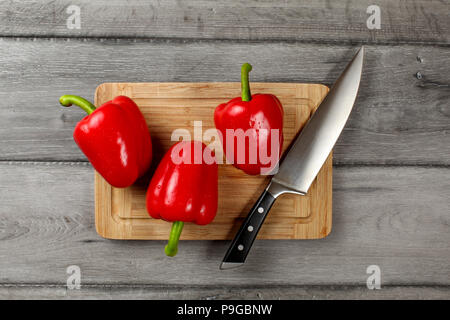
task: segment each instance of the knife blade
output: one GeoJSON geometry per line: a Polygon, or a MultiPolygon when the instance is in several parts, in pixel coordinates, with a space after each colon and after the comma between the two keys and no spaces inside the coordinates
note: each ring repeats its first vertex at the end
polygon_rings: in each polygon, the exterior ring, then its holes
{"type": "Polygon", "coordinates": [[[243,265],[254,241],[270,209],[277,198],[284,193],[292,193],[302,195],[306,195],[310,186],[314,180],[335,144],[346,123],[355,102],[361,78],[364,56],[364,47],[361,47],[330,90],[327,95],[291,146],[281,163],[278,171],[272,178],[269,184],[258,199],[237,233],[223,259],[220,269],[229,269],[243,265]]]}

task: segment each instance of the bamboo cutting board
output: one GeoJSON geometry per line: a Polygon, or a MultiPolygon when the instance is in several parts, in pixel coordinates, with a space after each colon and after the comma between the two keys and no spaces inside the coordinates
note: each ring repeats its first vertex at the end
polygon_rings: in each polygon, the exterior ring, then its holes
{"type": "MultiPolygon", "coordinates": [[[[133,99],[141,109],[147,122],[152,138],[154,153],[152,168],[148,174],[131,187],[124,189],[112,188],[99,174],[95,172],[95,208],[96,230],[103,237],[111,239],[162,240],[168,239],[171,223],[149,217],[145,207],[145,194],[151,175],[159,161],[172,144],[171,135],[174,130],[179,128],[188,129],[193,137],[194,121],[202,121],[203,132],[210,128],[214,128],[213,114],[216,106],[232,98],[240,95],[240,83],[105,83],[96,88],[95,105],[99,106],[118,95],[125,95],[133,99]]],[[[259,239],[316,239],[326,237],[331,230],[332,214],[332,155],[330,154],[306,196],[284,194],[276,201],[258,235],[259,239]]],[[[217,215],[213,222],[206,226],[200,226],[190,223],[186,223],[180,238],[185,240],[216,239],[232,239],[244,219],[262,191],[267,185],[269,176],[249,176],[230,165],[224,164],[219,166],[219,205],[217,215]]],[[[328,91],[328,87],[317,84],[274,83],[251,83],[252,93],[273,93],[279,98],[284,108],[284,151],[315,110],[328,91]]]]}

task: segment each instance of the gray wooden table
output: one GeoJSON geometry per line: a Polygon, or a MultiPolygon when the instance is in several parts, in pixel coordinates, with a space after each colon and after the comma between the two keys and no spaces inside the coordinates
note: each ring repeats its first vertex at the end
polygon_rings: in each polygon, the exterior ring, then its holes
{"type": "Polygon", "coordinates": [[[450,298],[450,36],[449,1],[355,1],[235,1],[214,2],[203,0],[177,1],[45,1],[0,1],[0,298],[256,298],[285,298],[306,299],[329,298],[450,298]],[[73,128],[83,115],[81,110],[59,108],[58,97],[68,92],[92,99],[96,86],[102,82],[203,81],[237,81],[240,63],[248,61],[255,65],[251,76],[253,81],[332,83],[361,44],[366,44],[366,63],[360,91],[353,113],[335,149],[333,192],[333,231],[327,239],[310,241],[257,241],[244,268],[224,272],[217,269],[229,242],[223,241],[183,241],[181,254],[174,260],[163,256],[163,241],[113,241],[103,239],[96,234],[94,224],[93,169],[71,139],[73,128]],[[381,272],[381,290],[369,290],[366,285],[369,265],[378,265],[381,272]],[[67,267],[79,266],[81,273],[81,289],[70,290],[67,286],[67,267]],[[372,4],[380,7],[380,29],[368,29],[376,25],[377,13],[372,4]],[[80,22],[77,26],[77,6],[80,10],[80,22]]]}

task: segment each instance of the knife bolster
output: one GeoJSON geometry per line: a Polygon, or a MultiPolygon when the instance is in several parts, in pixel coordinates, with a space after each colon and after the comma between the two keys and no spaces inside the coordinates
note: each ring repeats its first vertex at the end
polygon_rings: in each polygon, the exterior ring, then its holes
{"type": "Polygon", "coordinates": [[[269,184],[266,189],[274,198],[278,198],[281,195],[285,193],[290,193],[302,195],[305,195],[305,193],[301,192],[291,188],[285,186],[273,180],[269,183],[269,184]]]}

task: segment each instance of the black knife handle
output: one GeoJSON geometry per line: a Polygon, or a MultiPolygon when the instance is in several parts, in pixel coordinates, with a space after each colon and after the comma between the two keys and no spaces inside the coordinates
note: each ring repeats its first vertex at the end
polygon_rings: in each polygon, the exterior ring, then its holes
{"type": "Polygon", "coordinates": [[[276,199],[275,197],[266,190],[265,189],[253,207],[237,233],[230,246],[223,260],[226,263],[244,263],[252,245],[268,213],[276,199]]]}

